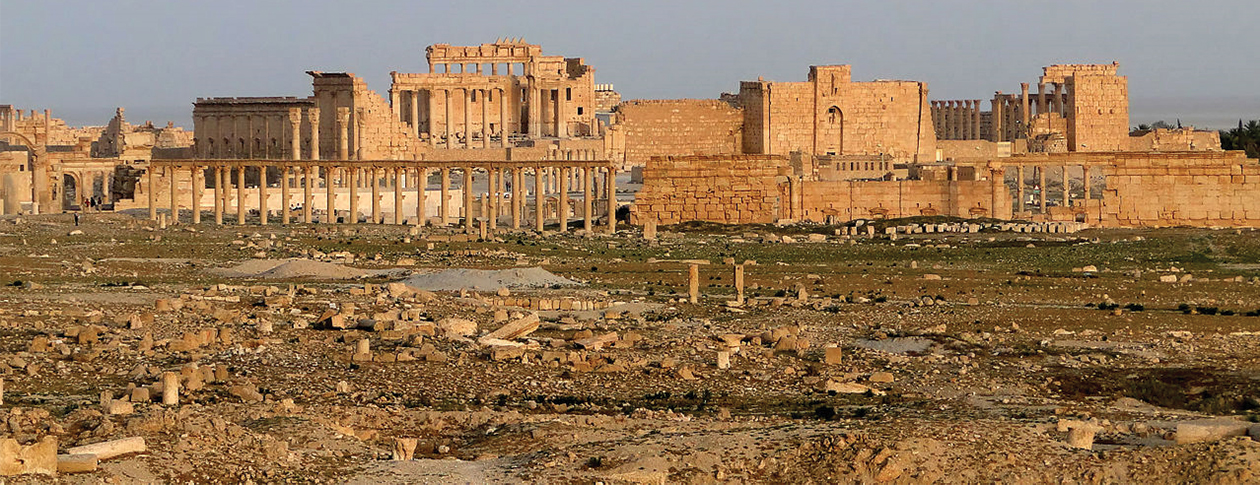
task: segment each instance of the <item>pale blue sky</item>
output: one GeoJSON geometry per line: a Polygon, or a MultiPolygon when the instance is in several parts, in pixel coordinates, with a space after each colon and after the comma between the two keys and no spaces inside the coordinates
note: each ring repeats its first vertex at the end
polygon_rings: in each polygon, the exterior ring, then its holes
{"type": "Polygon", "coordinates": [[[308,70],[349,71],[363,76],[377,93],[387,93],[389,71],[424,72],[424,46],[435,43],[473,45],[505,37],[523,37],[551,54],[585,58],[596,70],[597,83],[613,83],[625,98],[716,98],[722,91],[736,91],[740,80],[804,81],[809,64],[853,64],[854,80],[906,79],[928,81],[934,99],[991,98],[994,90],[1018,91],[1020,81],[1034,81],[1044,64],[1119,61],[1130,85],[1133,124],[1162,118],[1211,127],[1233,126],[1238,118],[1260,119],[1260,55],[1255,41],[1260,2],[1252,0],[1034,1],[895,0],[873,1],[562,1],[556,0],[459,2],[343,0],[100,1],[0,0],[0,104],[49,109],[74,125],[106,123],[115,106],[126,106],[129,120],[190,125],[191,103],[196,97],[233,96],[310,95],[308,70]]]}

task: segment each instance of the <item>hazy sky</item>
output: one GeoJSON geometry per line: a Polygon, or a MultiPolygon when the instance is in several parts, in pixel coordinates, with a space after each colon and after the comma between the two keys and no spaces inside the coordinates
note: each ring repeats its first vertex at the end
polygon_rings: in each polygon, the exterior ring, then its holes
{"type": "Polygon", "coordinates": [[[1129,77],[1133,124],[1163,118],[1212,128],[1233,126],[1239,118],[1260,119],[1260,52],[1256,48],[1256,19],[1260,19],[1260,0],[1033,1],[895,0],[856,2],[833,0],[489,1],[462,2],[341,0],[102,1],[0,0],[0,104],[49,109],[72,125],[105,124],[116,106],[126,106],[129,121],[174,122],[190,127],[192,103],[197,97],[311,95],[308,70],[351,71],[365,78],[372,89],[386,95],[390,71],[425,72],[424,47],[431,44],[475,45],[508,36],[542,45],[546,54],[585,58],[596,70],[596,82],[613,83],[625,98],[709,98],[737,90],[740,80],[804,81],[810,64],[852,64],[855,80],[904,79],[928,81],[932,99],[990,99],[995,91],[1018,92],[1020,81],[1035,82],[1042,66],[1057,63],[1121,63],[1121,73],[1129,77]]]}

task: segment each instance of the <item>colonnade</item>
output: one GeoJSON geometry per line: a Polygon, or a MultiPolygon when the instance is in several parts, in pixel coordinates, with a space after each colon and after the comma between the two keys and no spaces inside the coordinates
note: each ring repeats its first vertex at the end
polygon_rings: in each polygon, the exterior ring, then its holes
{"type": "Polygon", "coordinates": [[[247,224],[246,192],[254,189],[258,191],[258,224],[267,225],[272,219],[269,204],[270,179],[279,178],[280,206],[279,223],[293,223],[295,191],[300,188],[301,223],[315,223],[317,192],[324,193],[322,224],[338,220],[337,193],[349,191],[348,209],[343,222],[356,225],[363,214],[359,206],[360,191],[370,191],[370,211],[366,214],[370,223],[389,224],[382,216],[382,189],[393,191],[393,225],[408,223],[402,209],[406,191],[414,190],[417,205],[410,225],[425,226],[429,179],[435,173],[439,178],[438,221],[444,227],[456,222],[451,211],[452,182],[458,179],[463,200],[462,222],[466,232],[473,232],[477,211],[491,231],[498,229],[503,218],[510,214],[510,229],[521,229],[529,211],[528,199],[533,199],[533,228],[541,232],[549,222],[558,224],[558,231],[567,231],[572,218],[570,208],[581,204],[582,229],[594,232],[597,213],[604,213],[608,232],[616,230],[616,167],[609,161],[579,160],[497,161],[337,161],[217,160],[153,160],[148,171],[149,217],[158,218],[157,175],[160,170],[170,187],[169,207],[172,223],[180,222],[180,180],[189,180],[191,189],[187,192],[192,223],[202,222],[202,191],[207,187],[206,174],[213,180],[213,216],[216,224],[224,224],[224,215],[235,202],[237,224],[247,224]],[[258,169],[259,183],[252,189],[246,185],[246,168],[258,169]],[[580,192],[580,201],[574,201],[574,192],[580,192]],[[482,191],[473,186],[482,181],[482,191]]]}
{"type": "Polygon", "coordinates": [[[981,140],[981,100],[951,100],[949,101],[932,101],[931,106],[933,121],[938,139],[947,140],[981,140]]]}
{"type": "Polygon", "coordinates": [[[1047,180],[1051,173],[1057,173],[1061,185],[1058,203],[1064,207],[1082,207],[1087,204],[1086,200],[1094,199],[1091,173],[1092,165],[1054,165],[1036,164],[1024,165],[1015,165],[1015,194],[1016,202],[1014,209],[1016,217],[1030,209],[1027,196],[1028,182],[1027,171],[1031,170],[1035,182],[1033,186],[1038,195],[1031,208],[1036,208],[1042,215],[1048,212],[1049,192],[1047,185],[1047,180]],[[1071,190],[1071,181],[1074,173],[1079,175],[1082,181],[1080,197],[1074,199],[1071,190]]]}
{"type": "Polygon", "coordinates": [[[568,96],[565,88],[554,89],[537,86],[531,81],[528,86],[517,88],[512,82],[506,87],[430,87],[424,88],[396,87],[389,92],[394,118],[408,124],[413,136],[420,137],[426,134],[436,147],[449,148],[490,148],[492,137],[499,137],[496,146],[508,147],[512,136],[527,135],[532,138],[543,136],[570,137],[566,115],[568,96]],[[497,111],[498,124],[495,129],[491,128],[494,112],[497,111]],[[522,104],[527,108],[522,120],[522,104]],[[480,104],[480,110],[474,109],[474,104],[480,104]],[[454,120],[463,120],[458,126],[454,120]],[[474,144],[476,136],[481,140],[474,144]]]}

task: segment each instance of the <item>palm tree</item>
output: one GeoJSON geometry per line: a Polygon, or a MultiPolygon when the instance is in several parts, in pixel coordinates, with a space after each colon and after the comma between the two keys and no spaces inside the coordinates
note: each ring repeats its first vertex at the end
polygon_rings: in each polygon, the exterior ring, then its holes
{"type": "Polygon", "coordinates": [[[1244,124],[1240,118],[1237,128],[1220,132],[1222,148],[1226,150],[1243,150],[1249,158],[1260,158],[1260,120],[1252,120],[1244,124]]]}

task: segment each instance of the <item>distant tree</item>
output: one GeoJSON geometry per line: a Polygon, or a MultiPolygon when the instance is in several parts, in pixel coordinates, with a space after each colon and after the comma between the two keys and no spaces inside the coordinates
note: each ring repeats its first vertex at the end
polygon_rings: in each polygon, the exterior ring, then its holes
{"type": "Polygon", "coordinates": [[[1260,158],[1260,120],[1252,120],[1244,124],[1240,118],[1237,128],[1220,131],[1221,144],[1223,149],[1228,150],[1241,150],[1246,152],[1247,157],[1252,158],[1260,158]]]}
{"type": "Polygon", "coordinates": [[[1175,126],[1161,119],[1150,124],[1140,124],[1132,129],[1129,136],[1141,136],[1156,129],[1172,129],[1180,127],[1180,122],[1175,126]]]}

